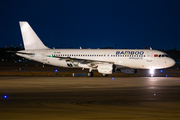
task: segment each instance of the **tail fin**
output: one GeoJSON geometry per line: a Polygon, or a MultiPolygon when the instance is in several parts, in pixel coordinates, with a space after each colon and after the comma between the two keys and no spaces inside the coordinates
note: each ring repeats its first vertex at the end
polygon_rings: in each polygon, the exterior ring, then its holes
{"type": "Polygon", "coordinates": [[[28,23],[29,22],[24,21],[20,21],[19,24],[20,24],[21,32],[23,38],[23,42],[24,44],[25,50],[29,50],[42,49],[50,49],[45,46],[37,35],[28,23]]]}

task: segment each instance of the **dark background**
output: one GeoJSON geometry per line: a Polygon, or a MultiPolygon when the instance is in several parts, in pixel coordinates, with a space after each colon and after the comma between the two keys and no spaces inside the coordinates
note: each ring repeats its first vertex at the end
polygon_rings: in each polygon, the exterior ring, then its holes
{"type": "Polygon", "coordinates": [[[19,26],[19,21],[28,21],[29,23],[44,43],[46,45],[50,47],[63,48],[79,48],[80,45],[83,48],[93,48],[112,47],[120,49],[123,48],[143,48],[148,46],[154,49],[180,49],[180,6],[180,0],[33,0],[29,1],[23,0],[0,0],[0,40],[1,42],[0,47],[8,46],[14,44],[18,44],[22,43],[22,39],[19,26]]]}

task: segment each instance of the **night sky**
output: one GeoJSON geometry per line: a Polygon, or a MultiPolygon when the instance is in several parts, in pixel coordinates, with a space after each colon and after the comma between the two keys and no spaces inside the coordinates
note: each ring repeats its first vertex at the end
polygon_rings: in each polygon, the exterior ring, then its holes
{"type": "Polygon", "coordinates": [[[22,39],[19,25],[19,21],[28,21],[31,26],[43,42],[50,47],[65,47],[73,47],[77,48],[80,46],[83,48],[88,48],[115,47],[115,44],[117,44],[117,48],[130,48],[134,49],[137,48],[141,48],[149,46],[155,49],[172,49],[175,47],[180,50],[180,0],[0,0],[0,47],[2,47],[13,44],[18,44],[22,43],[22,39]]]}

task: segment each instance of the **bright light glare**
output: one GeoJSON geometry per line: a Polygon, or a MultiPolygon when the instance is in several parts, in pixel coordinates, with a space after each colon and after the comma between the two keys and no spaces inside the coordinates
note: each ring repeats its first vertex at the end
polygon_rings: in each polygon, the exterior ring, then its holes
{"type": "Polygon", "coordinates": [[[161,70],[161,74],[163,71],[164,70],[161,70]]]}
{"type": "Polygon", "coordinates": [[[4,98],[5,99],[8,97],[5,95],[4,98]]]}
{"type": "Polygon", "coordinates": [[[154,68],[150,68],[150,74],[153,75],[154,75],[154,68]]]}
{"type": "Polygon", "coordinates": [[[114,80],[114,78],[111,79],[114,80]]]}
{"type": "Polygon", "coordinates": [[[58,72],[57,68],[55,71],[56,72],[58,72]]]}
{"type": "Polygon", "coordinates": [[[168,77],[168,75],[165,76],[168,77]]]}

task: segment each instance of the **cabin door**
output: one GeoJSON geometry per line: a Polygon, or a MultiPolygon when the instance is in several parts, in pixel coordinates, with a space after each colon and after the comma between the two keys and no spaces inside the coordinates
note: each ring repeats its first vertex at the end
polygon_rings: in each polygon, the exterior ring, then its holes
{"type": "Polygon", "coordinates": [[[153,54],[152,50],[149,50],[147,54],[147,62],[152,62],[152,54],[153,54]]]}

